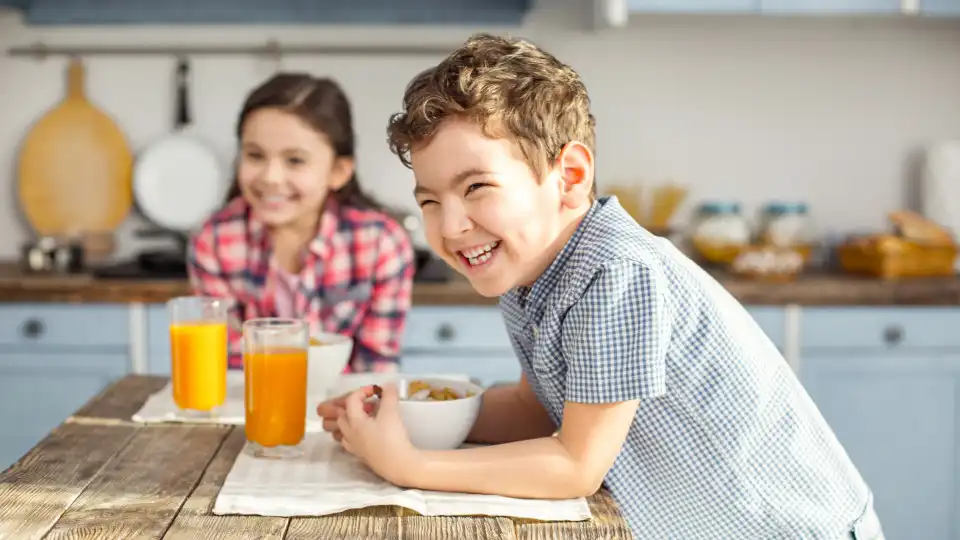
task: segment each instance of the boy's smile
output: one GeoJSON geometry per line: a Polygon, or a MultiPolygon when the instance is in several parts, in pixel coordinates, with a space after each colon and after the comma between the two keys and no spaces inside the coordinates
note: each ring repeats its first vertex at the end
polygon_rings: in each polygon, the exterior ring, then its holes
{"type": "Polygon", "coordinates": [[[434,252],[467,278],[480,294],[490,297],[499,296],[515,286],[532,285],[554,258],[572,233],[571,220],[581,216],[590,205],[589,194],[579,187],[573,190],[583,195],[572,196],[558,168],[538,179],[519,146],[508,139],[488,137],[478,125],[458,118],[449,118],[443,122],[429,141],[411,151],[411,164],[417,180],[415,196],[422,210],[427,240],[434,252]]]}
{"type": "Polygon", "coordinates": [[[470,270],[481,269],[490,263],[500,245],[501,241],[493,241],[485,244],[464,249],[458,251],[463,262],[467,264],[470,270]]]}

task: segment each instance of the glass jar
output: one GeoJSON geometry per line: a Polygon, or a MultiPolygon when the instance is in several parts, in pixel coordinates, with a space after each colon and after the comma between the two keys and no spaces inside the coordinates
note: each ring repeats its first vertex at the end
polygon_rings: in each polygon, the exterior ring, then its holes
{"type": "Polygon", "coordinates": [[[698,210],[692,224],[691,241],[695,250],[705,259],[710,262],[720,264],[729,264],[742,248],[750,243],[751,232],[749,224],[742,215],[740,205],[734,202],[726,202],[710,201],[702,204],[698,210]]]}
{"type": "Polygon", "coordinates": [[[760,239],[762,243],[778,247],[789,248],[807,246],[811,244],[812,240],[807,204],[803,203],[794,203],[774,202],[768,204],[765,208],[760,229],[760,239]]]}

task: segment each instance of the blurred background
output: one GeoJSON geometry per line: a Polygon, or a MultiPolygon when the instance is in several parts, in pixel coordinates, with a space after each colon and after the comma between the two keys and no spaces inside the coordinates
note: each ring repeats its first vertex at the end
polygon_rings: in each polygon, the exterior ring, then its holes
{"type": "Polygon", "coordinates": [[[154,142],[175,130],[177,66],[186,66],[192,135],[205,143],[228,178],[236,149],[236,119],[246,92],[280,69],[335,77],[353,103],[361,184],[380,200],[402,210],[419,249],[418,279],[400,369],[467,373],[486,384],[515,380],[520,374],[494,300],[482,299],[426,252],[411,191],[412,177],[385,145],[385,126],[411,76],[439,60],[475,30],[529,37],[578,71],[588,86],[597,120],[597,179],[600,192],[617,195],[643,226],[677,243],[739,297],[781,350],[870,483],[889,539],[960,539],[960,281],[956,276],[954,233],[960,229],[960,0],[449,0],[333,2],[195,0],[190,2],[37,0],[0,0],[0,218],[0,470],[13,462],[106,385],[129,373],[170,374],[165,300],[187,292],[181,241],[207,209],[187,207],[193,191],[180,184],[150,184],[138,189],[123,175],[154,142]],[[68,94],[71,76],[100,117],[54,112],[68,94]],[[89,137],[109,139],[102,156],[78,151],[73,126],[90,124],[89,137]]]}

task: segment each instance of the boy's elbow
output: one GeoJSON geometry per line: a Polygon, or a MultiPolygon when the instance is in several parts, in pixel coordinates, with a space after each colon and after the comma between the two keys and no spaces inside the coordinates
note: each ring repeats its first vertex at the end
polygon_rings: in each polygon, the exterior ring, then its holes
{"type": "Polygon", "coordinates": [[[588,470],[586,467],[580,467],[578,477],[575,483],[577,494],[573,497],[590,497],[600,490],[606,474],[597,474],[588,470]]]}
{"type": "Polygon", "coordinates": [[[567,480],[564,486],[564,493],[562,498],[566,498],[589,497],[595,494],[601,487],[605,476],[605,472],[598,472],[588,465],[574,461],[570,461],[566,476],[567,480]]]}
{"type": "Polygon", "coordinates": [[[535,497],[539,498],[560,499],[569,499],[593,496],[601,487],[603,479],[602,475],[598,478],[596,474],[589,474],[581,463],[574,460],[565,459],[561,461],[554,461],[552,466],[537,475],[542,481],[535,497]]]}

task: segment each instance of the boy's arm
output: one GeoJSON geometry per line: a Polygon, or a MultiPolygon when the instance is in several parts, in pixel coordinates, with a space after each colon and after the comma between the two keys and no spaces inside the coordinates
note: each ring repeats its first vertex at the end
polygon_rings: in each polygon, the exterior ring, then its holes
{"type": "Polygon", "coordinates": [[[668,288],[661,273],[630,261],[612,260],[597,272],[581,299],[568,312],[563,323],[561,344],[566,365],[565,404],[559,436],[480,448],[420,453],[400,480],[404,485],[425,489],[484,493],[531,498],[566,498],[591,495],[598,488],[621,450],[641,400],[660,397],[666,393],[665,356],[674,329],[672,313],[665,303],[668,288]]]}
{"type": "Polygon", "coordinates": [[[519,383],[490,388],[484,392],[480,412],[468,437],[468,442],[487,444],[499,444],[550,436],[557,427],[537,399],[524,373],[519,383]]]}
{"type": "Polygon", "coordinates": [[[524,498],[563,499],[590,495],[596,492],[620,451],[638,406],[637,400],[627,402],[600,404],[567,403],[559,436],[549,436],[507,444],[456,450],[423,453],[399,482],[407,486],[436,491],[462,491],[524,498]]]}

